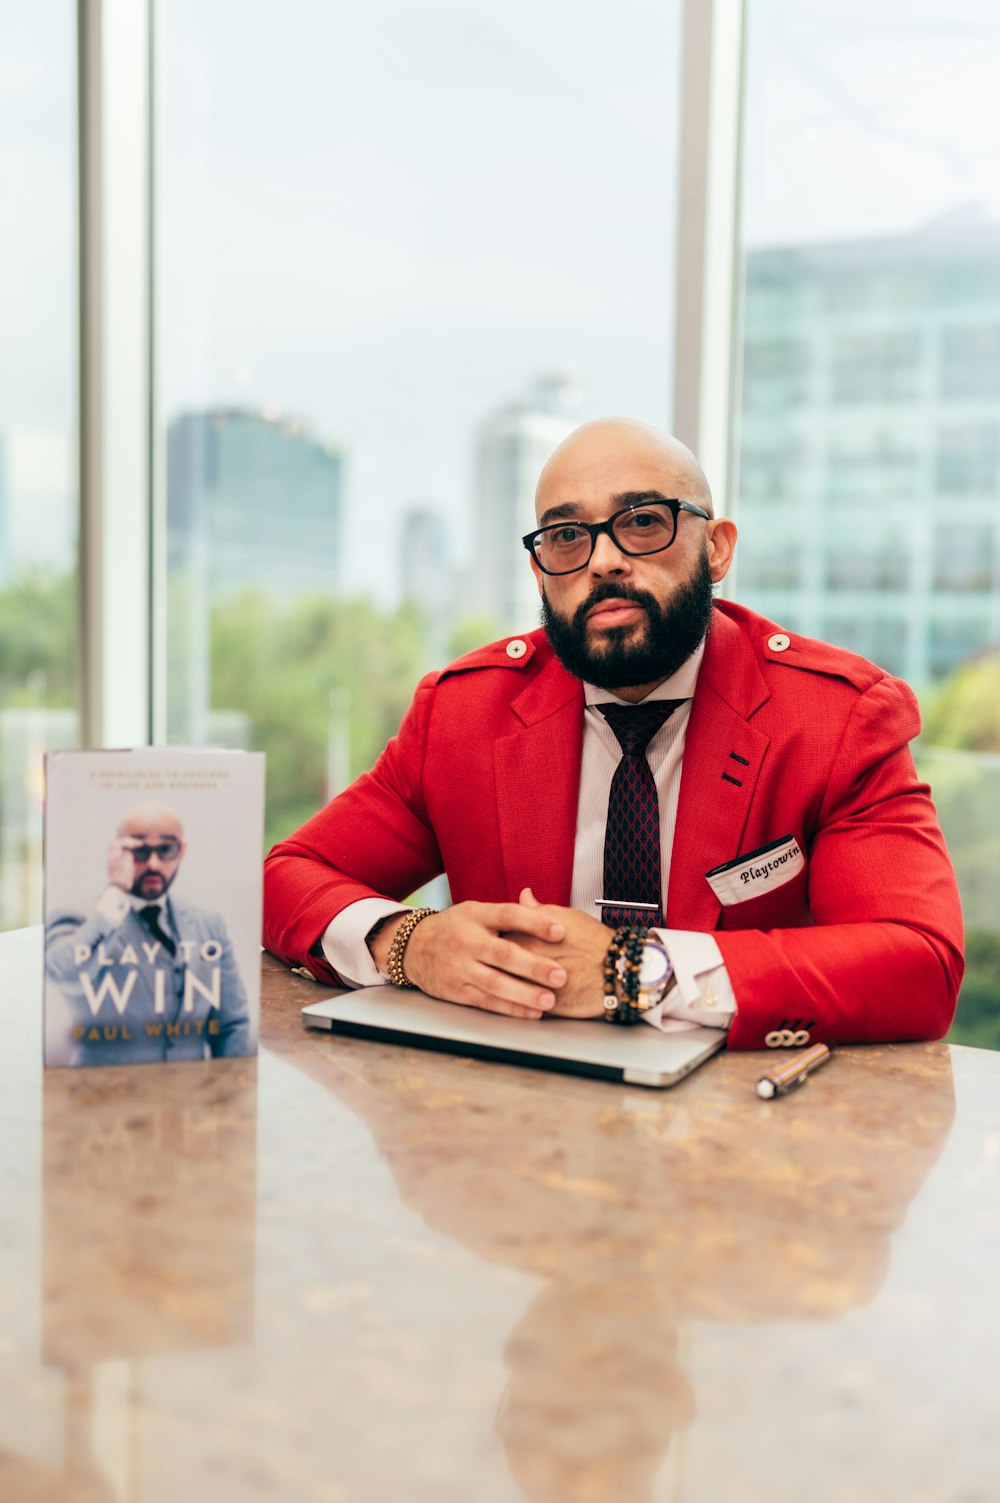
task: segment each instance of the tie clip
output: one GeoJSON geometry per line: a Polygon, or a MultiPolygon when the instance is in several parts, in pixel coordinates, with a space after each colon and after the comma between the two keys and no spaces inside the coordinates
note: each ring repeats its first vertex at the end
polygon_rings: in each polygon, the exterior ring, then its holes
{"type": "Polygon", "coordinates": [[[618,898],[610,900],[602,898],[594,901],[594,906],[607,907],[615,907],[655,911],[659,909],[659,904],[638,902],[618,898]]]}

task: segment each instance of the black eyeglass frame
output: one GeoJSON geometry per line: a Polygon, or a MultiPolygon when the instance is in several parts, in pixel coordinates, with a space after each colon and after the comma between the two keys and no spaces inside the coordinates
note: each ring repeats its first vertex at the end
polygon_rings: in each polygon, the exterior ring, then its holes
{"type": "Polygon", "coordinates": [[[631,557],[645,557],[667,550],[676,539],[679,512],[685,511],[706,520],[711,520],[711,514],[697,505],[680,499],[658,497],[648,501],[636,502],[618,511],[601,523],[589,523],[570,518],[534,530],[522,538],[522,543],[544,574],[554,577],[562,577],[587,567],[595,549],[598,537],[607,534],[619,551],[631,557]],[[653,507],[665,507],[670,512],[673,522],[673,532],[668,542],[657,548],[641,552],[637,552],[623,545],[614,532],[614,525],[619,519],[653,507]],[[543,534],[555,531],[568,525],[580,528],[590,534],[590,550],[585,560],[568,570],[553,570],[543,565],[535,550],[535,543],[543,534]]]}

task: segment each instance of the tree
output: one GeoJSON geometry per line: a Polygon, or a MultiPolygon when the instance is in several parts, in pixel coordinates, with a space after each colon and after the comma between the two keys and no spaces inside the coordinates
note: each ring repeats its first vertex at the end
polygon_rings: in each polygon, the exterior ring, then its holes
{"type": "Polygon", "coordinates": [[[924,732],[917,758],[920,771],[931,783],[940,819],[958,876],[966,922],[966,971],[950,1041],[1000,1049],[1000,755],[1000,651],[993,651],[959,667],[936,692],[924,710],[924,732]]]}
{"type": "Polygon", "coordinates": [[[1000,753],[1000,650],[995,650],[961,666],[946,680],[924,708],[924,740],[928,745],[987,753],[1000,753]]]}
{"type": "Polygon", "coordinates": [[[76,581],[72,574],[53,574],[42,569],[22,573],[0,595],[0,705],[7,707],[29,705],[42,700],[50,707],[70,707],[75,703],[77,659],[76,581]]]}
{"type": "Polygon", "coordinates": [[[383,614],[370,600],[335,600],[322,595],[306,596],[285,607],[260,593],[245,593],[214,608],[211,635],[212,704],[215,709],[236,708],[250,715],[254,745],[268,754],[268,843],[282,837],[311,815],[333,791],[327,787],[333,741],[346,722],[349,749],[343,774],[352,777],[369,767],[398,728],[418,678],[423,649],[418,619],[409,607],[383,614]]]}

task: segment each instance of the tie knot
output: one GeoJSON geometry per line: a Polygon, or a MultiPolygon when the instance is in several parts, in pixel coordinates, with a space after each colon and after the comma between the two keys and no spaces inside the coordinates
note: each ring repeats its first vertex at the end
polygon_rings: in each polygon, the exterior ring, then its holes
{"type": "Polygon", "coordinates": [[[137,910],[137,917],[153,938],[161,942],[166,950],[172,955],[176,954],[176,945],[169,931],[164,925],[165,915],[161,907],[155,904],[143,906],[137,910]]]}
{"type": "Polygon", "coordinates": [[[643,756],[649,742],[678,706],[684,702],[659,700],[634,706],[610,704],[601,704],[597,707],[606,718],[626,756],[643,756]]]}

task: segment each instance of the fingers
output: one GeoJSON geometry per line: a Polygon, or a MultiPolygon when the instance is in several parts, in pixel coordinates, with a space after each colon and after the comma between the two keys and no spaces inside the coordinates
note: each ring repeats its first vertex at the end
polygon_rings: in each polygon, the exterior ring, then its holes
{"type": "Polygon", "coordinates": [[[558,973],[562,980],[554,981],[526,976],[522,980],[519,973],[492,963],[490,956],[470,967],[469,980],[473,986],[498,1002],[533,1011],[549,1011],[554,1007],[556,999],[554,988],[565,984],[566,974],[561,968],[545,967],[544,978],[558,973]]]}
{"type": "MultiPolygon", "coordinates": [[[[540,905],[533,896],[530,904],[514,903],[486,904],[475,905],[480,911],[482,921],[486,927],[498,931],[515,931],[553,942],[561,941],[565,936],[565,926],[554,916],[553,911],[540,905]]],[[[530,888],[523,890],[530,893],[530,888]]]]}
{"type": "Polygon", "coordinates": [[[522,932],[527,928],[529,914],[545,939],[554,925],[549,917],[514,903],[492,905],[463,902],[418,924],[407,947],[405,963],[408,977],[425,992],[449,1000],[516,1017],[537,1018],[556,1007],[555,989],[567,983],[567,970],[550,955],[538,954],[496,932],[503,920],[516,923],[522,932]]]}
{"type": "Polygon", "coordinates": [[[108,881],[127,890],[134,879],[134,862],[131,846],[126,845],[121,838],[117,838],[109,845],[107,859],[108,881]]]}
{"type": "Polygon", "coordinates": [[[537,1021],[551,1010],[551,1004],[544,1009],[527,1006],[500,997],[488,991],[470,987],[466,996],[457,1000],[481,1010],[516,1018],[537,1021]]]}
{"type": "Polygon", "coordinates": [[[532,981],[543,986],[562,986],[566,979],[566,971],[559,960],[545,953],[524,947],[511,935],[491,936],[482,948],[482,958],[497,969],[532,981]]]}

